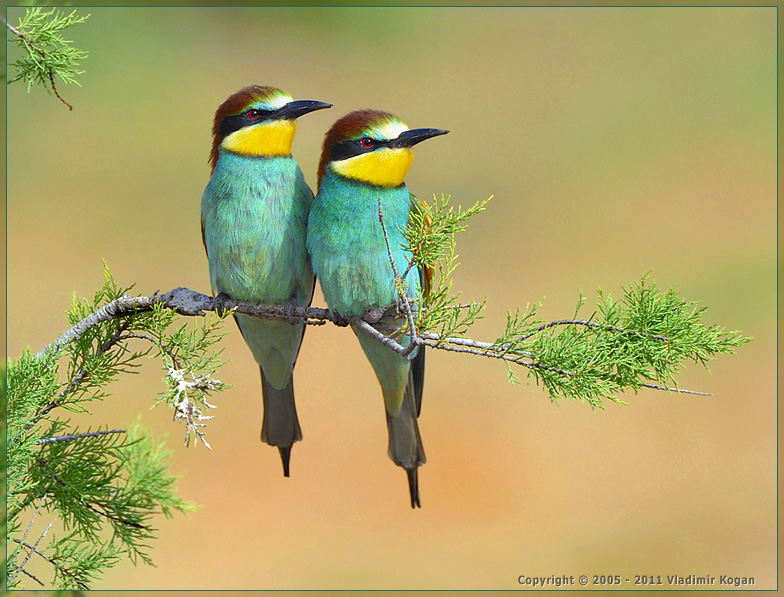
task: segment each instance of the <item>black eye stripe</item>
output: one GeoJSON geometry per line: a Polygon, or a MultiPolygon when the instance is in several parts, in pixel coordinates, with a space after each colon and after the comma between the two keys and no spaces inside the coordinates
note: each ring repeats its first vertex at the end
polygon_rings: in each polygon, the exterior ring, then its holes
{"type": "Polygon", "coordinates": [[[330,149],[329,161],[341,161],[362,154],[371,152],[387,145],[390,141],[380,141],[372,138],[372,143],[368,146],[363,145],[363,140],[368,138],[364,137],[359,139],[346,140],[333,144],[330,149]]]}
{"type": "Polygon", "coordinates": [[[259,123],[271,119],[278,110],[267,110],[255,109],[258,114],[255,118],[251,118],[248,114],[248,110],[236,115],[224,117],[220,124],[219,131],[220,135],[224,137],[247,126],[259,123]]]}

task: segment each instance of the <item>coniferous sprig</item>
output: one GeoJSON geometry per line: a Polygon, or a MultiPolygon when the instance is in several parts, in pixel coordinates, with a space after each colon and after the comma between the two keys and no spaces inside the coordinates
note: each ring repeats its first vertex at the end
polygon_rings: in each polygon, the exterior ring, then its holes
{"type": "Polygon", "coordinates": [[[508,315],[506,330],[492,345],[491,350],[518,360],[507,359],[507,364],[516,362],[528,367],[528,376],[545,387],[554,401],[562,398],[585,400],[593,407],[603,408],[602,399],[623,403],[616,395],[626,390],[636,391],[644,387],[680,391],[675,376],[689,359],[706,367],[708,362],[720,354],[727,354],[750,340],[735,331],[728,331],[717,325],[705,326],[701,320],[706,308],[684,300],[672,289],[662,293],[646,276],[625,291],[622,300],[617,302],[600,290],[596,311],[587,319],[577,318],[586,299],[580,297],[573,319],[544,322],[536,317],[541,301],[521,314],[508,315]]]}
{"type": "MultiPolygon", "coordinates": [[[[44,584],[24,567],[31,558],[47,561],[52,568],[56,587],[85,590],[101,571],[121,558],[149,563],[149,541],[156,535],[151,523],[153,515],[192,510],[192,506],[174,494],[174,478],[166,473],[168,453],[145,437],[137,425],[129,431],[120,429],[78,430],[61,417],[64,411],[87,412],[90,401],[109,396],[108,384],[122,374],[134,372],[143,357],[159,358],[166,373],[166,391],[159,401],[171,404],[178,419],[185,403],[203,402],[207,392],[221,390],[225,385],[211,377],[220,364],[220,354],[211,350],[220,337],[217,327],[222,317],[210,317],[200,325],[171,328],[177,313],[154,304],[147,308],[133,309],[106,320],[95,316],[126,297],[127,288],[118,287],[106,267],[103,285],[90,300],[74,298],[68,321],[76,326],[36,356],[26,350],[17,360],[8,362],[7,485],[7,550],[6,575],[10,586],[21,588],[28,582],[44,584]],[[62,538],[46,531],[33,537],[33,522],[60,520],[67,532],[62,538]],[[177,401],[165,397],[176,395],[171,376],[180,374],[184,380],[198,380],[197,387],[188,387],[187,400],[181,391],[177,401]]],[[[192,433],[191,420],[186,418],[186,438],[192,433]]]]}
{"type": "Polygon", "coordinates": [[[623,403],[617,396],[624,391],[648,388],[700,394],[678,388],[675,376],[689,359],[704,366],[718,354],[729,353],[749,340],[736,332],[728,332],[718,326],[706,326],[701,322],[705,308],[681,299],[673,289],[661,294],[647,276],[624,292],[623,300],[617,302],[600,291],[596,312],[587,320],[577,318],[586,298],[580,295],[573,318],[546,322],[537,316],[543,301],[508,314],[505,332],[493,343],[473,340],[467,336],[470,327],[480,317],[486,303],[459,304],[460,293],[452,293],[452,274],[457,266],[454,233],[466,229],[466,220],[482,210],[487,201],[475,204],[472,208],[455,212],[449,204],[449,197],[440,196],[432,205],[417,203],[405,233],[405,249],[412,251],[411,265],[436,271],[435,284],[426,298],[423,289],[419,288],[413,317],[415,330],[406,332],[412,340],[407,348],[398,344],[399,330],[388,338],[362,324],[377,339],[404,356],[411,355],[416,345],[501,359],[507,363],[509,381],[519,382],[513,364],[527,368],[529,377],[545,387],[553,401],[564,398],[587,401],[593,408],[603,408],[602,399],[623,403]]]}
{"type": "Polygon", "coordinates": [[[16,70],[16,74],[7,82],[26,81],[28,93],[33,84],[42,86],[54,94],[72,110],[72,105],[62,98],[57,89],[55,77],[67,84],[79,84],[76,77],[85,71],[78,69],[80,61],[86,58],[89,53],[71,46],[72,42],[64,38],[62,33],[65,29],[84,22],[91,15],[79,16],[74,10],[67,14],[54,8],[46,12],[39,7],[30,7],[25,13],[16,27],[4,22],[7,29],[15,36],[11,39],[25,52],[25,56],[11,64],[16,70]]]}
{"type": "MultiPolygon", "coordinates": [[[[411,252],[412,258],[408,268],[416,266],[432,273],[432,285],[425,298],[424,289],[419,288],[417,294],[419,303],[423,303],[423,307],[417,310],[415,322],[418,334],[433,332],[443,337],[464,335],[480,316],[486,305],[486,299],[479,303],[459,304],[460,292],[452,293],[452,277],[459,264],[457,260],[455,234],[466,229],[468,219],[485,209],[492,196],[464,210],[460,205],[456,211],[450,203],[450,196],[443,195],[439,198],[434,195],[432,204],[416,201],[408,225],[403,231],[405,242],[403,248],[411,252]]],[[[406,278],[405,272],[401,278],[406,278]]]]}
{"type": "Polygon", "coordinates": [[[456,212],[450,202],[451,196],[443,195],[439,198],[434,195],[432,205],[424,201],[420,202],[413,198],[414,206],[407,226],[403,231],[405,242],[405,248],[411,252],[413,265],[427,269],[431,268],[442,259],[454,254],[454,234],[463,231],[467,228],[467,220],[485,209],[492,196],[485,200],[477,203],[465,210],[459,205],[456,212]]]}

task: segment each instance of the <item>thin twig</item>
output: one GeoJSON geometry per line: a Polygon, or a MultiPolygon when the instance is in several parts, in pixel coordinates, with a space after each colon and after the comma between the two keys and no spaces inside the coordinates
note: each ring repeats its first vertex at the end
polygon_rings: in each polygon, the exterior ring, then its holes
{"type": "Polygon", "coordinates": [[[429,333],[422,333],[419,337],[425,340],[433,340],[441,343],[464,346],[487,350],[492,350],[501,353],[510,353],[522,356],[534,357],[532,352],[516,349],[511,351],[509,344],[498,345],[494,343],[483,342],[467,338],[453,337],[440,338],[437,334],[429,333]]]}
{"type": "Polygon", "coordinates": [[[712,394],[703,392],[689,390],[664,386],[653,384],[644,384],[639,384],[643,387],[653,389],[679,393],[704,396],[712,396],[712,394]]]}
{"type": "MultiPolygon", "coordinates": [[[[145,530],[149,531],[148,528],[138,523],[120,518],[120,517],[110,514],[104,511],[99,510],[90,504],[82,501],[86,508],[99,515],[104,517],[126,525],[145,530]]],[[[107,507],[105,504],[101,503],[96,503],[103,508],[107,507]]]]}
{"type": "Polygon", "coordinates": [[[146,340],[155,346],[159,346],[163,353],[171,359],[173,366],[179,369],[181,366],[180,360],[175,356],[167,346],[162,343],[157,343],[155,339],[148,335],[137,333],[128,333],[130,334],[125,334],[119,338],[120,341],[128,339],[141,339],[146,340]]]}
{"type": "MultiPolygon", "coordinates": [[[[14,538],[10,538],[10,540],[32,551],[29,553],[35,553],[51,564],[62,573],[73,578],[82,590],[87,590],[90,588],[82,582],[72,573],[67,569],[60,566],[53,560],[38,550],[35,546],[31,546],[24,542],[14,538]]],[[[13,579],[13,578],[9,580],[9,584],[13,579]]],[[[53,523],[50,523],[50,528],[53,523]]]]}
{"type": "MultiPolygon", "coordinates": [[[[386,245],[389,261],[392,269],[396,284],[396,288],[398,293],[399,301],[403,305],[403,309],[407,319],[409,330],[409,336],[411,341],[409,345],[410,349],[408,353],[413,352],[416,341],[416,328],[409,298],[404,291],[405,287],[405,283],[399,272],[393,256],[382,208],[381,198],[379,196],[378,201],[378,215],[386,245]]],[[[406,272],[406,276],[410,270],[410,265],[406,272]]]]}
{"type": "Polygon", "coordinates": [[[73,106],[60,95],[55,83],[53,74],[52,69],[48,69],[47,74],[53,91],[56,97],[69,108],[69,112],[73,110],[73,106]]]}
{"type": "Polygon", "coordinates": [[[90,437],[103,436],[101,435],[126,433],[126,430],[102,430],[104,431],[99,431],[74,434],[68,434],[60,436],[46,437],[37,441],[36,444],[44,444],[68,441],[90,437]]]}
{"type": "MultiPolygon", "coordinates": [[[[401,345],[393,339],[379,332],[372,326],[361,318],[352,318],[350,321],[351,325],[358,327],[373,337],[377,341],[402,356],[406,356],[407,347],[401,345]]],[[[413,342],[411,346],[417,346],[413,342]]]]}
{"type": "Polygon", "coordinates": [[[54,562],[38,550],[37,547],[40,542],[46,535],[53,524],[51,521],[40,537],[38,538],[33,546],[23,542],[12,538],[11,540],[16,542],[30,550],[21,564],[17,567],[13,576],[9,579],[8,584],[11,584],[22,570],[34,552],[43,557],[54,564],[54,562]]]}
{"type": "Polygon", "coordinates": [[[534,368],[554,372],[566,376],[573,376],[574,372],[556,368],[529,361],[522,360],[521,356],[512,356],[509,354],[481,348],[467,343],[463,346],[447,344],[437,341],[425,339],[420,337],[420,342],[424,345],[433,348],[452,352],[456,352],[499,359],[521,365],[530,368],[534,368]]]}
{"type": "Polygon", "coordinates": [[[0,16],[0,22],[4,26],[12,33],[17,36],[22,37],[22,34],[19,32],[20,31],[8,23],[6,19],[1,15],[0,16]]]}
{"type": "Polygon", "coordinates": [[[519,340],[525,340],[546,329],[561,325],[579,325],[593,328],[597,328],[619,332],[627,332],[664,341],[669,342],[671,338],[656,334],[649,334],[645,332],[636,331],[632,331],[622,327],[612,326],[585,320],[564,319],[562,320],[557,320],[546,323],[539,326],[529,333],[518,337],[519,340]]]}
{"type": "MultiPolygon", "coordinates": [[[[23,533],[22,541],[26,540],[27,537],[40,510],[43,505],[43,499],[39,504],[32,516],[32,517],[26,529],[24,535],[23,533]]],[[[32,502],[34,498],[30,500],[32,502]]],[[[9,515],[9,519],[11,518],[9,515]]]]}
{"type": "MultiPolygon", "coordinates": [[[[69,383],[67,387],[58,394],[58,397],[45,406],[37,415],[35,415],[27,425],[23,427],[22,431],[27,431],[49,412],[62,404],[63,400],[67,394],[81,383],[88,376],[88,370],[85,366],[69,383]]],[[[122,335],[131,322],[125,322],[119,326],[118,330],[100,347],[96,353],[94,358],[98,358],[104,354],[114,345],[122,339],[122,335]]],[[[89,320],[103,309],[99,309],[73,327],[69,332],[79,327],[85,322],[89,320]]],[[[73,340],[92,327],[101,321],[89,326],[85,326],[83,331],[79,334],[72,337],[69,341],[73,340]]],[[[49,350],[52,345],[36,355],[39,358],[49,350]]],[[[61,342],[59,338],[55,343],[61,342]]]]}
{"type": "Polygon", "coordinates": [[[21,569],[21,572],[32,579],[33,580],[40,584],[41,586],[45,586],[43,582],[41,581],[31,573],[24,569],[21,569]]]}

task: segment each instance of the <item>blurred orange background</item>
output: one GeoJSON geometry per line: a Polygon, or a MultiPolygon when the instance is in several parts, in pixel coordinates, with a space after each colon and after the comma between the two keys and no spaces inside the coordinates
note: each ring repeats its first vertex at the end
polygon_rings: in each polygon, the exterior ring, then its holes
{"type": "MultiPolygon", "coordinates": [[[[234,386],[212,400],[218,407],[206,433],[213,450],[182,446],[183,431],[165,408],[149,409],[162,386],[159,365],[151,360],[140,375],[123,378],[85,424],[130,427],[138,415],[157,437],[167,434],[180,495],[202,506],[195,514],[159,520],[151,554],[157,567],[120,563],[93,586],[97,589],[519,589],[519,576],[620,575],[634,588],[634,575],[752,576],[758,589],[777,587],[776,221],[776,8],[98,8],[70,35],[77,47],[90,51],[79,86],[59,86],[74,112],[40,89],[27,94],[21,82],[8,88],[8,355],[14,359],[27,346],[36,352],[65,330],[72,292],[89,297],[102,283],[102,258],[120,283],[143,295],[182,286],[209,293],[208,271],[199,231],[199,202],[209,176],[210,127],[215,108],[231,93],[251,83],[277,85],[300,99],[319,99],[336,106],[301,119],[293,153],[313,186],[322,136],[334,120],[351,110],[370,107],[392,111],[412,127],[445,127],[451,134],[418,147],[407,185],[422,198],[445,192],[464,207],[494,194],[491,204],[457,240],[462,263],[454,278],[465,300],[488,298],[488,309],[472,335],[490,341],[502,332],[507,310],[548,297],[541,315],[550,320],[571,316],[581,290],[592,300],[598,287],[615,295],[643,274],[709,307],[705,319],[754,337],[754,341],[705,370],[690,365],[679,379],[682,387],[713,393],[708,398],[646,391],[599,412],[577,403],[552,404],[537,385],[509,385],[502,363],[430,350],[421,425],[428,461],[420,472],[423,509],[410,510],[404,473],[388,460],[382,399],[374,376],[350,331],[332,326],[308,329],[296,371],[296,395],[305,439],[292,452],[292,478],[283,479],[276,450],[260,443],[261,407],[258,369],[233,324],[223,344],[229,362],[217,375],[234,386]]],[[[22,10],[9,8],[9,22],[15,23],[22,10]]]]}

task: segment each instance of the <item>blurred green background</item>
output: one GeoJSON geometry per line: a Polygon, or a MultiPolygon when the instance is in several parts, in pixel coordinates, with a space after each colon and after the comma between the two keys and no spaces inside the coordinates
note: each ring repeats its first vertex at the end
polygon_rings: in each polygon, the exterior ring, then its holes
{"type": "MultiPolygon", "coordinates": [[[[713,393],[709,398],[645,391],[597,413],[578,403],[552,404],[537,386],[509,385],[504,365],[473,357],[430,352],[421,425],[428,461],[420,472],[423,510],[410,510],[404,474],[388,460],[382,401],[376,380],[350,331],[330,326],[308,330],[296,372],[298,406],[305,439],[293,450],[291,479],[282,479],[277,451],[260,443],[261,401],[257,367],[233,325],[224,344],[229,362],[219,375],[234,387],[220,396],[206,435],[214,450],[182,446],[182,432],[165,409],[149,409],[161,386],[157,364],[117,384],[113,398],[96,407],[90,425],[128,426],[139,416],[159,436],[168,434],[181,495],[203,506],[196,514],[159,521],[153,568],[120,563],[95,589],[269,589],[348,588],[517,589],[518,577],[581,574],[754,576],[760,589],[776,584],[776,8],[89,8],[90,19],[72,32],[75,45],[90,52],[80,87],[60,86],[73,112],[40,89],[28,95],[21,83],[8,88],[8,354],[15,358],[26,345],[36,352],[64,330],[72,292],[89,297],[101,285],[104,258],[120,284],[134,283],[140,295],[182,286],[209,292],[208,270],[199,232],[199,201],[209,175],[210,127],[215,108],[231,93],[250,83],[276,85],[298,98],[329,101],[336,107],[302,118],[293,151],[312,186],[323,134],[334,120],[351,110],[370,107],[392,111],[412,127],[447,127],[451,134],[419,147],[407,184],[421,198],[446,192],[464,206],[494,194],[493,202],[458,240],[462,262],[454,283],[466,299],[490,298],[486,316],[475,329],[475,338],[490,340],[500,334],[508,309],[547,297],[543,315],[550,320],[571,315],[580,290],[592,298],[598,285],[615,295],[648,270],[659,285],[709,306],[706,319],[756,338],[735,356],[718,358],[709,373],[690,366],[680,379],[682,387],[713,393]]],[[[9,9],[9,22],[15,23],[21,10],[9,9]]]]}

